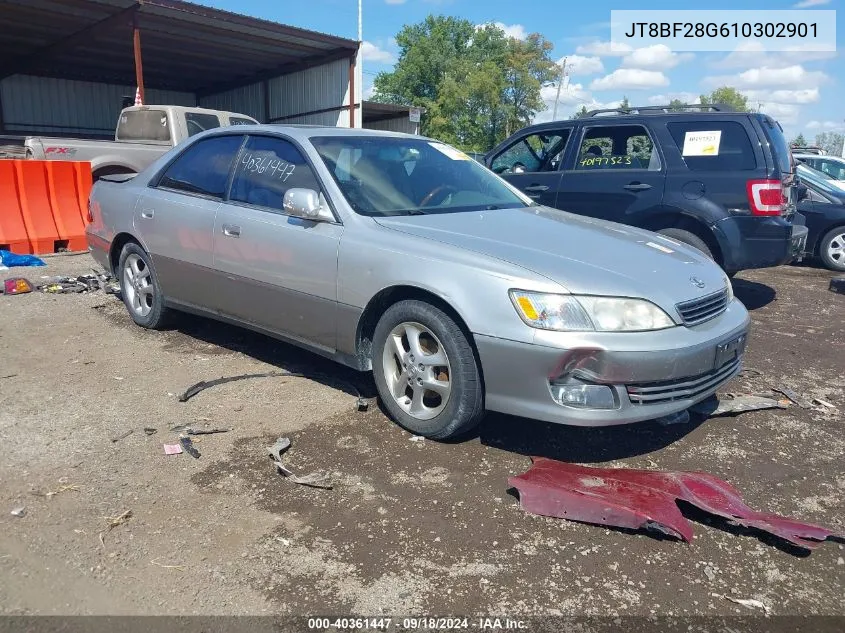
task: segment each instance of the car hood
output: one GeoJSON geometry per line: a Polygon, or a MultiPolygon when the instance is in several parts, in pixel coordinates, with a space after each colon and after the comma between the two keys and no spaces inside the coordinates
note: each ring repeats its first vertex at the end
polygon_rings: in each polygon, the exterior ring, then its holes
{"type": "Polygon", "coordinates": [[[421,216],[375,217],[381,226],[415,236],[434,240],[511,263],[557,282],[570,292],[577,294],[638,297],[648,298],[673,314],[676,303],[710,294],[725,287],[726,279],[718,265],[695,249],[647,231],[624,225],[580,216],[547,207],[529,207],[473,212],[437,213],[421,216]]]}

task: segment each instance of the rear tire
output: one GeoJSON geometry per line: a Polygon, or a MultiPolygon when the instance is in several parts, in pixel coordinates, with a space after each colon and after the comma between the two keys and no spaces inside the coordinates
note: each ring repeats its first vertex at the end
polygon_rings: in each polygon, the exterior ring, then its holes
{"type": "Polygon", "coordinates": [[[693,233],[682,229],[672,228],[667,228],[656,231],[660,234],[675,240],[694,247],[702,252],[710,259],[714,259],[712,252],[704,240],[693,233]]]}
{"type": "Polygon", "coordinates": [[[170,310],[164,306],[164,297],[149,255],[141,246],[134,242],[128,242],[123,248],[120,255],[117,273],[120,285],[122,298],[132,319],[137,325],[149,329],[162,329],[166,324],[170,316],[170,310]]]}
{"type": "Polygon", "coordinates": [[[819,243],[819,256],[823,263],[828,269],[840,272],[845,271],[845,226],[840,226],[832,229],[826,233],[819,243]]]}
{"type": "Polygon", "coordinates": [[[466,434],[480,422],[484,414],[482,380],[474,352],[465,333],[446,312],[422,301],[406,300],[397,303],[386,310],[376,326],[373,338],[373,373],[377,389],[386,410],[394,421],[411,432],[429,438],[442,440],[466,434]]]}

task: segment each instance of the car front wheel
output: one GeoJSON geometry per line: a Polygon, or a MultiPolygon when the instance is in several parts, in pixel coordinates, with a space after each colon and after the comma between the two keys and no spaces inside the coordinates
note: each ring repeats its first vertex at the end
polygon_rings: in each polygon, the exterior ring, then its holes
{"type": "Polygon", "coordinates": [[[375,383],[385,409],[396,422],[413,433],[434,439],[448,439],[465,434],[477,425],[483,416],[483,388],[478,364],[467,336],[451,317],[435,306],[418,300],[405,300],[391,306],[380,319],[374,332],[373,369],[375,383]]]}
{"type": "Polygon", "coordinates": [[[825,266],[832,270],[840,272],[845,271],[845,226],[840,226],[828,231],[819,243],[819,254],[825,266]]]}

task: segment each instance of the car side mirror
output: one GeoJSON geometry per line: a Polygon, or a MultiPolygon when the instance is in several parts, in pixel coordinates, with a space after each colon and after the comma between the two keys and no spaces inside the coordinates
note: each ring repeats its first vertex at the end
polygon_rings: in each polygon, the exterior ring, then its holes
{"type": "Polygon", "coordinates": [[[335,221],[331,212],[324,203],[320,194],[316,191],[312,189],[302,188],[292,188],[287,190],[284,196],[283,205],[284,211],[291,215],[316,222],[327,221],[335,221]]]}
{"type": "Polygon", "coordinates": [[[796,194],[798,203],[799,202],[808,198],[809,196],[809,189],[806,185],[798,184],[796,188],[796,194]]]}

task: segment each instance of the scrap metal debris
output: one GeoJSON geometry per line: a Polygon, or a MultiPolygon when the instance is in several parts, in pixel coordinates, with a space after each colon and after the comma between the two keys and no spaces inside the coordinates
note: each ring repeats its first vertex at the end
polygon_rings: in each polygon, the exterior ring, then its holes
{"type": "Polygon", "coordinates": [[[25,516],[27,512],[25,506],[18,506],[20,507],[13,508],[11,512],[11,515],[18,518],[21,518],[25,516]]]}
{"type": "Polygon", "coordinates": [[[752,395],[744,395],[726,394],[722,396],[714,396],[696,404],[689,408],[692,412],[711,417],[736,414],[750,411],[766,409],[788,409],[788,401],[780,400],[752,395]]]}
{"type": "Polygon", "coordinates": [[[356,408],[359,412],[367,411],[369,405],[368,401],[362,395],[359,389],[353,383],[340,380],[332,376],[317,373],[309,374],[297,372],[290,372],[284,370],[250,374],[245,374],[228,377],[223,377],[208,381],[201,381],[191,386],[178,396],[178,402],[186,402],[199,393],[211,387],[236,381],[255,378],[282,377],[305,378],[310,379],[323,378],[329,381],[343,384],[351,389],[357,395],[356,408]]]}
{"type": "Polygon", "coordinates": [[[743,606],[749,609],[761,609],[767,616],[771,614],[771,609],[768,605],[757,599],[749,599],[735,598],[731,596],[713,593],[713,597],[725,599],[729,601],[743,606]]]}
{"type": "Polygon", "coordinates": [[[278,471],[282,473],[285,477],[293,483],[313,487],[325,489],[332,489],[332,484],[328,475],[321,472],[317,472],[302,476],[296,475],[282,463],[282,455],[291,445],[291,439],[284,437],[280,437],[273,446],[267,447],[267,452],[278,471]]]}
{"type": "Polygon", "coordinates": [[[820,398],[816,398],[811,402],[815,405],[821,406],[830,409],[836,409],[836,406],[820,398]]]}
{"type": "Polygon", "coordinates": [[[93,274],[82,275],[75,277],[46,277],[47,282],[38,286],[39,290],[46,293],[57,294],[82,293],[93,292],[102,290],[107,294],[118,294],[120,291],[118,282],[114,278],[107,274],[92,269],[93,274]]]}
{"type": "Polygon", "coordinates": [[[189,435],[205,435],[223,433],[229,432],[235,429],[232,427],[216,427],[205,429],[197,428],[187,425],[177,425],[169,429],[172,431],[177,431],[189,435]]]}
{"type": "Polygon", "coordinates": [[[790,388],[783,386],[776,387],[772,387],[772,390],[783,395],[798,406],[804,409],[808,409],[812,408],[812,403],[808,401],[790,388]]]}
{"type": "Polygon", "coordinates": [[[799,547],[811,550],[831,536],[843,537],[845,531],[835,531],[773,514],[756,512],[744,503],[740,493],[726,482],[706,473],[698,472],[675,472],[589,467],[543,458],[533,458],[532,467],[525,473],[509,478],[508,484],[518,490],[521,508],[534,514],[632,529],[649,528],[686,541],[693,539],[693,528],[680,511],[677,500],[685,501],[708,513],[725,518],[731,524],[761,530],[777,536],[799,547]]]}
{"type": "Polygon", "coordinates": [[[202,454],[194,447],[192,440],[188,437],[183,435],[179,437],[180,444],[184,451],[197,460],[202,454]]]}
{"type": "Polygon", "coordinates": [[[145,434],[145,435],[149,436],[153,435],[157,433],[157,428],[151,427],[144,427],[143,430],[145,434]]]}
{"type": "Polygon", "coordinates": [[[830,280],[829,290],[833,292],[841,294],[845,294],[845,277],[841,277],[839,278],[835,278],[830,280]]]}
{"type": "Polygon", "coordinates": [[[111,443],[115,443],[127,437],[133,433],[133,429],[129,429],[118,435],[111,438],[111,443]]]}

